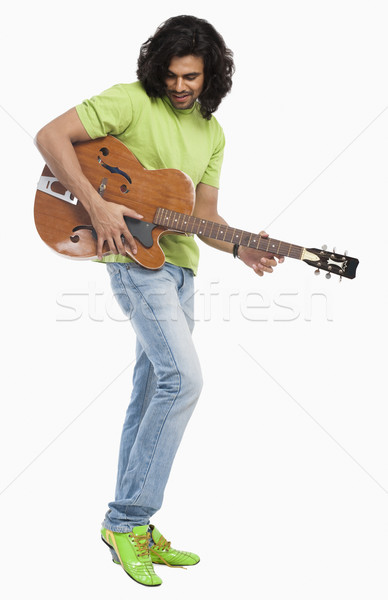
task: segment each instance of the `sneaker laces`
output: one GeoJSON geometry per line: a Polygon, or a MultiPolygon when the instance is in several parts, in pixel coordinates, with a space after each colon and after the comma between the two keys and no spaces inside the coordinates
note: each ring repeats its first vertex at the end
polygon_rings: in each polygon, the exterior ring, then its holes
{"type": "Polygon", "coordinates": [[[148,532],[142,535],[136,535],[132,533],[129,533],[130,536],[134,541],[137,549],[137,553],[139,557],[144,556],[149,556],[149,547],[150,533],[148,532]]]}
{"type": "Polygon", "coordinates": [[[171,546],[171,542],[169,542],[161,535],[157,543],[156,541],[152,549],[156,548],[154,547],[156,546],[160,551],[169,550],[171,546]]]}
{"type": "Polygon", "coordinates": [[[154,552],[163,562],[163,563],[172,568],[180,568],[185,569],[185,567],[178,565],[172,565],[165,560],[164,558],[158,551],[162,552],[170,549],[171,545],[171,542],[169,542],[161,535],[159,540],[152,545],[151,548],[152,552],[154,552]]]}

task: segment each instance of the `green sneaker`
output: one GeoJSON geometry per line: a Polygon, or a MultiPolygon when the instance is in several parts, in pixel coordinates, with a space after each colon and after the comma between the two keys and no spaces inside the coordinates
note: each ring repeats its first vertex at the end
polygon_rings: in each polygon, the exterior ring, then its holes
{"type": "Polygon", "coordinates": [[[191,552],[181,551],[171,548],[171,542],[167,542],[165,539],[154,525],[150,525],[149,528],[151,532],[151,538],[154,543],[150,548],[150,554],[152,562],[158,564],[166,564],[170,566],[189,566],[197,564],[200,560],[199,556],[191,552]]]}
{"type": "Polygon", "coordinates": [[[148,586],[159,586],[163,581],[155,574],[150,555],[150,535],[147,525],[135,527],[131,533],[119,533],[104,529],[101,530],[102,541],[110,548],[114,562],[120,564],[128,575],[133,579],[139,583],[148,586]]]}

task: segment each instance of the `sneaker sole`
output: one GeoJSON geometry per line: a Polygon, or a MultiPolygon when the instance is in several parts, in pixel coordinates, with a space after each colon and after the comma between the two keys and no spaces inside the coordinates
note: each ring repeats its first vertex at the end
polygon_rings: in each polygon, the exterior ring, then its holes
{"type": "MultiPolygon", "coordinates": [[[[129,573],[123,568],[124,571],[132,580],[141,585],[148,588],[151,587],[157,587],[161,585],[161,583],[154,584],[150,585],[140,582],[136,579],[129,573]]],[[[105,545],[107,545],[110,550],[114,552],[115,552],[114,548],[101,536],[101,538],[105,545]]],[[[112,561],[116,564],[122,566],[120,561],[116,562],[112,557],[112,561]]]]}
{"type": "MultiPolygon", "coordinates": [[[[160,566],[164,566],[164,567],[168,566],[173,567],[185,567],[183,568],[189,567],[189,568],[197,565],[197,563],[198,565],[200,561],[199,559],[196,563],[188,564],[176,564],[170,563],[167,565],[163,562],[158,562],[151,559],[153,564],[160,566]]],[[[120,564],[120,562],[119,562],[115,564],[120,564]]],[[[113,562],[116,562],[113,560],[112,558],[113,562]]]]}

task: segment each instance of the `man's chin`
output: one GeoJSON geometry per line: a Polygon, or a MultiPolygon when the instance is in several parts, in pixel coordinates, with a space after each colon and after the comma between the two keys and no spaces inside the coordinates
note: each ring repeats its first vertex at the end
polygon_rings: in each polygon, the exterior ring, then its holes
{"type": "Polygon", "coordinates": [[[179,110],[184,110],[191,109],[193,107],[194,103],[194,101],[188,104],[183,106],[181,105],[174,104],[174,108],[178,109],[179,110]]]}
{"type": "Polygon", "coordinates": [[[171,102],[174,107],[175,108],[179,110],[189,109],[193,107],[195,101],[191,96],[189,97],[184,101],[178,101],[173,97],[169,96],[171,102]]]}

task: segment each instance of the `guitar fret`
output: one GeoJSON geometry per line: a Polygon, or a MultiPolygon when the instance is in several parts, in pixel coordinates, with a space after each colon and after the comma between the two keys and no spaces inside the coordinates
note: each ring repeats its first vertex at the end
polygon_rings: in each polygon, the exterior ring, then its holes
{"type": "Polygon", "coordinates": [[[207,222],[204,220],[202,220],[201,223],[201,227],[202,231],[198,232],[201,234],[205,236],[207,236],[207,222]]]}
{"type": "Polygon", "coordinates": [[[240,244],[242,243],[242,240],[244,232],[243,231],[239,229],[235,229],[234,240],[235,243],[240,244]]]}
{"type": "Polygon", "coordinates": [[[250,233],[248,232],[241,231],[241,238],[239,243],[243,246],[248,246],[249,248],[249,241],[251,237],[252,234],[248,234],[250,233]]]}
{"type": "Polygon", "coordinates": [[[183,227],[184,223],[184,216],[183,214],[175,213],[177,216],[176,220],[175,218],[174,221],[174,229],[175,227],[180,230],[181,230],[185,227],[183,227]]]}
{"type": "Polygon", "coordinates": [[[187,216],[186,219],[187,223],[186,227],[186,231],[192,233],[192,221],[191,223],[192,218],[191,216],[187,216]]]}
{"type": "Polygon", "coordinates": [[[219,224],[218,231],[217,239],[225,241],[226,229],[225,225],[219,224]]]}
{"type": "Polygon", "coordinates": [[[187,217],[186,215],[183,215],[184,219],[182,224],[182,228],[183,228],[185,232],[187,232],[187,228],[188,224],[187,217]]]}
{"type": "Polygon", "coordinates": [[[260,235],[258,238],[258,243],[257,248],[262,251],[268,251],[269,238],[264,238],[260,235]]]}
{"type": "Polygon", "coordinates": [[[232,243],[233,239],[233,235],[232,232],[234,230],[228,227],[227,227],[225,232],[224,241],[232,243]]]}
{"type": "Polygon", "coordinates": [[[169,224],[171,228],[174,228],[174,224],[175,224],[177,220],[175,216],[177,214],[174,212],[172,213],[171,214],[170,218],[170,222],[169,224]]]}
{"type": "Polygon", "coordinates": [[[172,226],[175,230],[178,226],[178,224],[179,218],[176,212],[174,212],[172,220],[172,226]]]}
{"type": "Polygon", "coordinates": [[[253,240],[253,248],[258,249],[259,249],[260,241],[260,236],[255,236],[253,240]]]}

